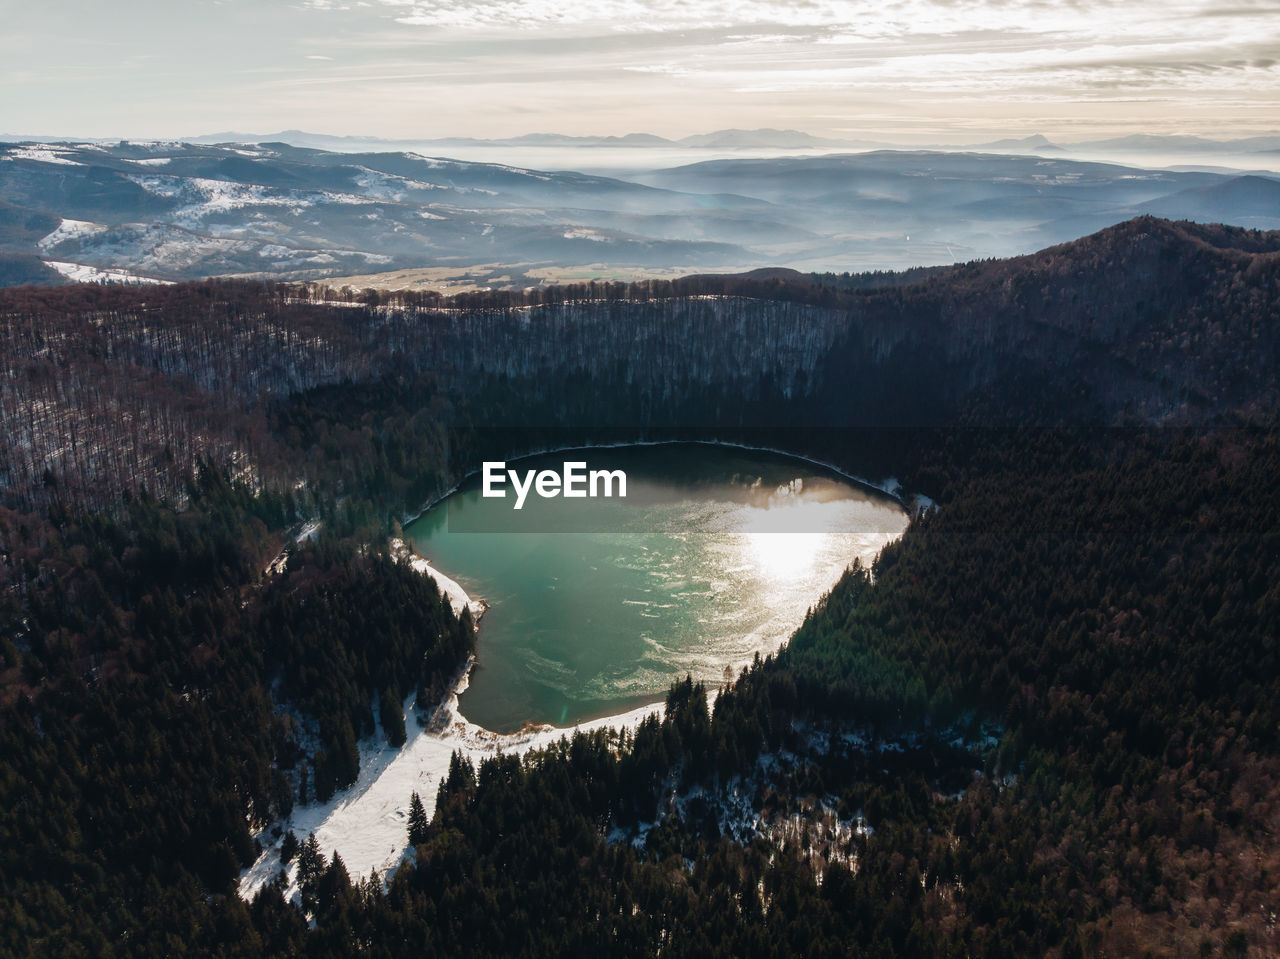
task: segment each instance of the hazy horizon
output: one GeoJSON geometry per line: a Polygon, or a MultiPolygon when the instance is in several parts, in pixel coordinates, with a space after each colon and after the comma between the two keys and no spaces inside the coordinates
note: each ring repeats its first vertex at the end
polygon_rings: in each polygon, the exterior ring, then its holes
{"type": "MultiPolygon", "coordinates": [[[[207,143],[262,143],[281,140],[291,145],[341,153],[410,153],[464,162],[505,165],[539,171],[568,171],[628,179],[651,171],[722,159],[765,159],[851,155],[881,151],[923,151],[974,152],[1075,160],[1148,170],[1189,170],[1280,175],[1280,131],[1269,135],[1277,144],[1264,150],[1234,148],[1230,140],[1196,146],[1147,142],[1131,145],[1090,146],[1087,142],[1050,141],[1048,146],[1018,146],[1019,137],[1000,147],[995,144],[926,142],[914,143],[889,141],[801,146],[725,146],[689,145],[678,141],[649,145],[514,142],[476,138],[395,139],[349,134],[327,134],[301,130],[232,130],[165,138],[91,137],[0,129],[0,141],[21,142],[132,144],[207,143]]],[[[542,131],[551,138],[560,134],[542,131]]]]}
{"type": "MultiPolygon", "coordinates": [[[[569,133],[551,128],[526,131],[518,134],[486,136],[442,132],[428,136],[387,136],[358,129],[339,131],[292,126],[256,129],[188,130],[174,135],[152,136],[131,136],[118,133],[89,134],[78,131],[58,131],[0,128],[0,137],[19,137],[25,140],[58,142],[217,143],[216,137],[251,137],[246,142],[262,142],[265,137],[295,135],[300,138],[350,141],[353,145],[384,143],[394,147],[442,141],[470,142],[487,145],[574,146],[570,141],[619,141],[615,145],[632,149],[696,148],[684,142],[717,134],[794,134],[820,141],[810,146],[771,145],[769,149],[823,150],[844,148],[852,152],[878,148],[899,149],[959,148],[989,146],[999,143],[1011,148],[1017,143],[1043,138],[1049,146],[1072,147],[1136,137],[1171,140],[1203,140],[1226,145],[1264,138],[1280,138],[1280,117],[1273,126],[1242,133],[1226,134],[1156,133],[1140,128],[1122,134],[1063,137],[1050,137],[1037,130],[979,137],[923,133],[909,136],[861,137],[840,138],[794,127],[711,127],[676,136],[639,128],[622,133],[584,132],[569,133]],[[664,142],[652,144],[623,143],[628,138],[652,137],[664,142]],[[564,144],[531,142],[538,138],[564,138],[564,144]]],[[[762,149],[766,147],[724,147],[714,149],[762,149]]],[[[696,149],[713,149],[702,144],[696,149]]]]}

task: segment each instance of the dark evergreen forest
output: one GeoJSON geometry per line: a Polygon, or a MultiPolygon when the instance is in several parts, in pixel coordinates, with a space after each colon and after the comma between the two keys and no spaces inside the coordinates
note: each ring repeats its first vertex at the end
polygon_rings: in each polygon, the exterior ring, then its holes
{"type": "Polygon", "coordinates": [[[876,277],[762,275],[453,298],[213,282],[162,289],[21,288],[0,293],[5,368],[0,527],[0,953],[18,956],[601,956],[1103,956],[1272,955],[1280,946],[1280,483],[1277,419],[1280,235],[1141,219],[1027,258],[876,277]],[[425,579],[388,556],[387,534],[458,479],[469,454],[500,435],[512,455],[563,438],[730,438],[816,456],[863,475],[892,475],[938,502],[868,569],[853,567],[783,649],[725,684],[712,712],[701,686],[675,684],[664,716],[627,733],[580,735],[530,757],[454,762],[429,821],[410,821],[417,859],[387,881],[353,875],[303,837],[296,850],[303,901],[288,904],[275,884],[245,903],[233,881],[257,853],[254,834],[300,800],[326,796],[355,779],[361,737],[404,738],[398,703],[415,690],[437,694],[474,648],[474,631],[425,579]],[[720,813],[735,802],[768,827],[744,835],[720,813]],[[313,518],[320,535],[297,541],[298,524],[313,518]]]}

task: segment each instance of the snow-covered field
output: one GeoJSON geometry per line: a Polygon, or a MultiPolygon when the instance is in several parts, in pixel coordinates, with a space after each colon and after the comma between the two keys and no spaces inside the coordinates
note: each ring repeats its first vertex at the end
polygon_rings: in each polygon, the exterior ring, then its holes
{"type": "MultiPolygon", "coordinates": [[[[458,696],[466,689],[471,664],[467,665],[446,701],[433,713],[428,730],[419,723],[417,705],[412,696],[404,702],[407,742],[399,749],[388,746],[380,730],[360,745],[360,774],[356,783],[322,803],[311,803],[295,808],[276,837],[272,826],[259,837],[266,849],[257,861],[242,874],[238,891],[248,900],[282,869],[279,856],[280,842],[286,829],[303,839],[313,831],[326,857],[338,851],[353,879],[366,877],[372,869],[385,877],[402,862],[407,846],[407,819],[411,793],[418,792],[429,815],[433,813],[438,785],[447,775],[452,754],[459,750],[477,765],[485,758],[499,753],[517,755],[552,744],[577,729],[584,731],[610,727],[635,727],[649,714],[661,715],[663,704],[657,703],[569,728],[538,727],[511,734],[497,734],[466,720],[458,711],[458,696]]],[[[458,584],[430,566],[427,560],[411,553],[404,541],[394,540],[393,555],[435,580],[457,611],[468,606],[477,619],[484,609],[483,603],[471,600],[458,584]]],[[[288,897],[297,894],[297,859],[288,866],[288,897]]]]}

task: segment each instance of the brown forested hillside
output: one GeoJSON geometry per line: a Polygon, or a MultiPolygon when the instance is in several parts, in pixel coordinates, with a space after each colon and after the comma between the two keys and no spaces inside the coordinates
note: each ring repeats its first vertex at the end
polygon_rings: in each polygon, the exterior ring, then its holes
{"type": "MultiPolygon", "coordinates": [[[[14,502],[113,502],[125,487],[180,494],[184,476],[204,460],[262,487],[291,488],[317,454],[333,458],[351,437],[327,435],[328,452],[300,448],[273,417],[294,395],[339,384],[397,384],[423,399],[441,390],[449,406],[477,399],[494,375],[517,388],[541,426],[580,414],[566,406],[565,382],[588,381],[612,403],[580,400],[581,414],[636,426],[681,425],[715,428],[722,390],[814,425],[902,425],[1198,422],[1235,414],[1255,416],[1276,406],[1280,296],[1280,235],[1145,218],[1031,256],[882,278],[870,287],[845,278],[697,277],[671,283],[585,286],[442,299],[430,294],[375,294],[339,300],[330,291],[240,283],[202,283],[163,288],[24,288],[0,292],[0,340],[6,375],[0,390],[5,494],[14,502]]],[[[475,423],[496,419],[488,400],[468,416],[475,423]]]]}

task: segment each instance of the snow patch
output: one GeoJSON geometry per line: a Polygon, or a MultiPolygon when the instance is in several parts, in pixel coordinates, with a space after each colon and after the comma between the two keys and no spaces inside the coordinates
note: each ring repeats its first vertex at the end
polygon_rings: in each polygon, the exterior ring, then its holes
{"type": "Polygon", "coordinates": [[[117,283],[129,285],[171,285],[171,281],[138,275],[121,269],[99,268],[87,265],[63,261],[45,260],[45,264],[72,281],[83,283],[117,283]]]}
{"type": "Polygon", "coordinates": [[[315,538],[322,524],[318,521],[313,520],[305,523],[295,537],[295,542],[300,543],[311,540],[315,538]]]}
{"type": "Polygon", "coordinates": [[[129,174],[128,179],[152,194],[180,202],[182,206],[171,214],[173,222],[192,228],[209,216],[250,207],[277,207],[290,209],[295,212],[314,207],[321,202],[338,205],[364,205],[372,202],[369,198],[348,193],[280,190],[268,186],[197,177],[184,177],[161,174],[129,174]]]}
{"type": "Polygon", "coordinates": [[[354,182],[368,195],[375,198],[399,202],[406,198],[408,190],[435,190],[444,189],[440,185],[381,172],[365,167],[359,167],[361,174],[354,182]]]}
{"type": "Polygon", "coordinates": [[[63,151],[58,151],[46,145],[24,146],[11,148],[8,152],[8,156],[12,159],[22,159],[53,164],[76,166],[85,166],[85,164],[68,158],[63,151]]]}
{"type": "Polygon", "coordinates": [[[85,221],[63,218],[57,228],[37,242],[37,247],[43,252],[48,252],[54,247],[68,240],[78,239],[104,232],[108,229],[106,225],[85,221]]]}

